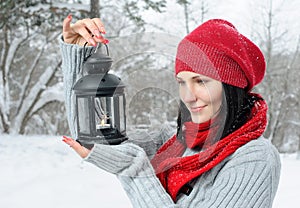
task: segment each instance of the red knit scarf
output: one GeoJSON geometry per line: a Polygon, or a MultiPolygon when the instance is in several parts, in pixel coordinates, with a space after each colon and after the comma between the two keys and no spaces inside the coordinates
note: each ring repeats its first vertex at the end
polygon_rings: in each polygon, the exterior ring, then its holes
{"type": "MultiPolygon", "coordinates": [[[[157,152],[151,162],[161,183],[175,202],[179,190],[188,182],[214,167],[234,152],[240,147],[252,140],[256,139],[262,135],[265,129],[267,122],[267,105],[264,100],[258,100],[252,110],[250,119],[241,127],[229,135],[218,141],[205,147],[203,151],[191,156],[181,157],[187,146],[191,148],[203,145],[208,134],[210,127],[203,131],[199,131],[195,139],[193,139],[186,134],[186,145],[179,141],[175,135],[164,144],[157,152]]],[[[186,132],[190,132],[189,127],[194,126],[189,124],[186,127],[186,132]]],[[[211,124],[207,123],[203,125],[208,126],[211,124]]],[[[190,130],[194,132],[194,129],[190,130]]]]}
{"type": "Polygon", "coordinates": [[[186,146],[192,149],[198,146],[204,148],[212,143],[214,138],[215,139],[217,131],[219,127],[219,119],[217,116],[216,118],[200,124],[195,123],[191,122],[185,122],[184,125],[185,140],[186,146]]]}

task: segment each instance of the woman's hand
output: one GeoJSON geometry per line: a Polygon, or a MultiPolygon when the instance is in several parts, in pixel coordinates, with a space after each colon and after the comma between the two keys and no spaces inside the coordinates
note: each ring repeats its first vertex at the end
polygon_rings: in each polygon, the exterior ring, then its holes
{"type": "MultiPolygon", "coordinates": [[[[135,177],[138,176],[147,176],[155,174],[151,164],[144,150],[140,147],[134,144],[128,142],[118,145],[95,145],[93,148],[93,152],[86,161],[92,163],[98,167],[110,173],[118,175],[135,177]]],[[[82,146],[76,141],[69,137],[63,136],[63,141],[76,151],[82,158],[86,158],[89,154],[92,151],[82,146]]]]}
{"type": "Polygon", "coordinates": [[[61,141],[63,141],[76,151],[79,155],[83,158],[87,157],[90,152],[90,150],[81,145],[76,141],[71,138],[64,136],[63,135],[63,140],[61,141]]]}
{"type": "Polygon", "coordinates": [[[83,46],[87,41],[90,45],[95,46],[100,42],[104,43],[108,43],[108,40],[104,38],[101,34],[105,34],[106,32],[103,24],[99,18],[87,19],[78,20],[75,24],[71,24],[72,19],[72,15],[69,15],[64,19],[63,24],[63,34],[64,42],[71,44],[77,44],[83,46]]]}

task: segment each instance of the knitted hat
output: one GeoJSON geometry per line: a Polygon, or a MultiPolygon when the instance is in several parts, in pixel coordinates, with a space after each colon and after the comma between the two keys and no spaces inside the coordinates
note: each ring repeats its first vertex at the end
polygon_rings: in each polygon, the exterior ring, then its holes
{"type": "Polygon", "coordinates": [[[245,88],[249,91],[256,85],[261,82],[265,74],[266,66],[263,54],[257,46],[247,38],[238,32],[236,28],[229,22],[221,19],[212,19],[202,24],[184,38],[178,45],[175,66],[176,75],[182,71],[189,71],[204,75],[228,84],[241,88],[245,88]]]}

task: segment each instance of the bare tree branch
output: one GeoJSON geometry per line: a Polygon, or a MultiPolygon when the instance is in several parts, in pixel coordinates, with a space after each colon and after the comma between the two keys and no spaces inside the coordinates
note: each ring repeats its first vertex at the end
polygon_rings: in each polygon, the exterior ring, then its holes
{"type": "Polygon", "coordinates": [[[21,106],[23,109],[20,111],[25,113],[20,113],[21,116],[17,116],[16,119],[17,123],[21,122],[20,123],[18,131],[19,134],[24,134],[25,128],[27,122],[30,118],[33,113],[31,112],[35,105],[38,101],[40,97],[44,90],[41,86],[46,86],[50,83],[54,76],[55,72],[60,65],[61,65],[61,61],[57,63],[55,68],[49,67],[47,68],[45,73],[41,76],[40,80],[36,84],[31,90],[27,98],[25,98],[25,104],[21,106]],[[25,106],[26,109],[22,107],[25,106]]]}

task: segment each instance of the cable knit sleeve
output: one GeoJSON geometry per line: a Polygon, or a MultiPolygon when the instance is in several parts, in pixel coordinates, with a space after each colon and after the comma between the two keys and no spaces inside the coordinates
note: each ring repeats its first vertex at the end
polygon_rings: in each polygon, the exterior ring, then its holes
{"type": "Polygon", "coordinates": [[[175,134],[175,128],[173,128],[169,125],[167,124],[163,124],[159,130],[150,132],[140,131],[129,132],[128,135],[129,140],[125,141],[127,142],[135,144],[143,148],[149,158],[153,157],[157,151],[162,145],[164,143],[175,134]]]}
{"type": "Polygon", "coordinates": [[[281,165],[278,151],[275,148],[267,139],[260,138],[251,142],[250,142],[239,149],[236,152],[210,171],[202,175],[197,181],[194,186],[194,189],[190,196],[187,197],[183,196],[179,201],[179,203],[187,204],[191,207],[232,208],[271,208],[278,186],[280,175],[280,171],[281,165]]]}
{"type": "Polygon", "coordinates": [[[193,190],[189,196],[180,194],[176,203],[169,196],[164,189],[156,176],[152,167],[144,151],[139,147],[131,143],[113,146],[96,145],[90,154],[85,160],[94,164],[100,168],[117,175],[126,192],[132,203],[133,207],[154,208],[187,208],[194,207],[217,208],[271,208],[272,204],[278,185],[280,169],[280,162],[278,153],[273,146],[266,141],[259,139],[259,141],[254,141],[247,144],[210,171],[206,172],[194,181],[193,186],[193,190]]]}
{"type": "MultiPolygon", "coordinates": [[[[76,116],[75,117],[74,93],[72,92],[72,88],[75,82],[81,77],[81,73],[82,65],[84,58],[83,47],[75,44],[69,44],[65,43],[61,36],[60,41],[60,48],[62,56],[62,67],[64,87],[65,102],[67,117],[68,122],[70,131],[73,138],[77,138],[76,131],[75,132],[76,127],[75,124],[76,124],[75,120],[76,116]]],[[[93,47],[86,47],[85,55],[89,55],[92,51],[93,47]]]]}
{"type": "Polygon", "coordinates": [[[166,207],[176,207],[171,198],[164,189],[156,176],[152,166],[144,150],[140,147],[132,143],[125,143],[113,146],[109,146],[100,144],[95,144],[91,152],[84,160],[93,164],[106,171],[117,175],[122,184],[134,207],[145,208],[149,207],[150,208],[157,207],[161,208],[166,207]]]}

